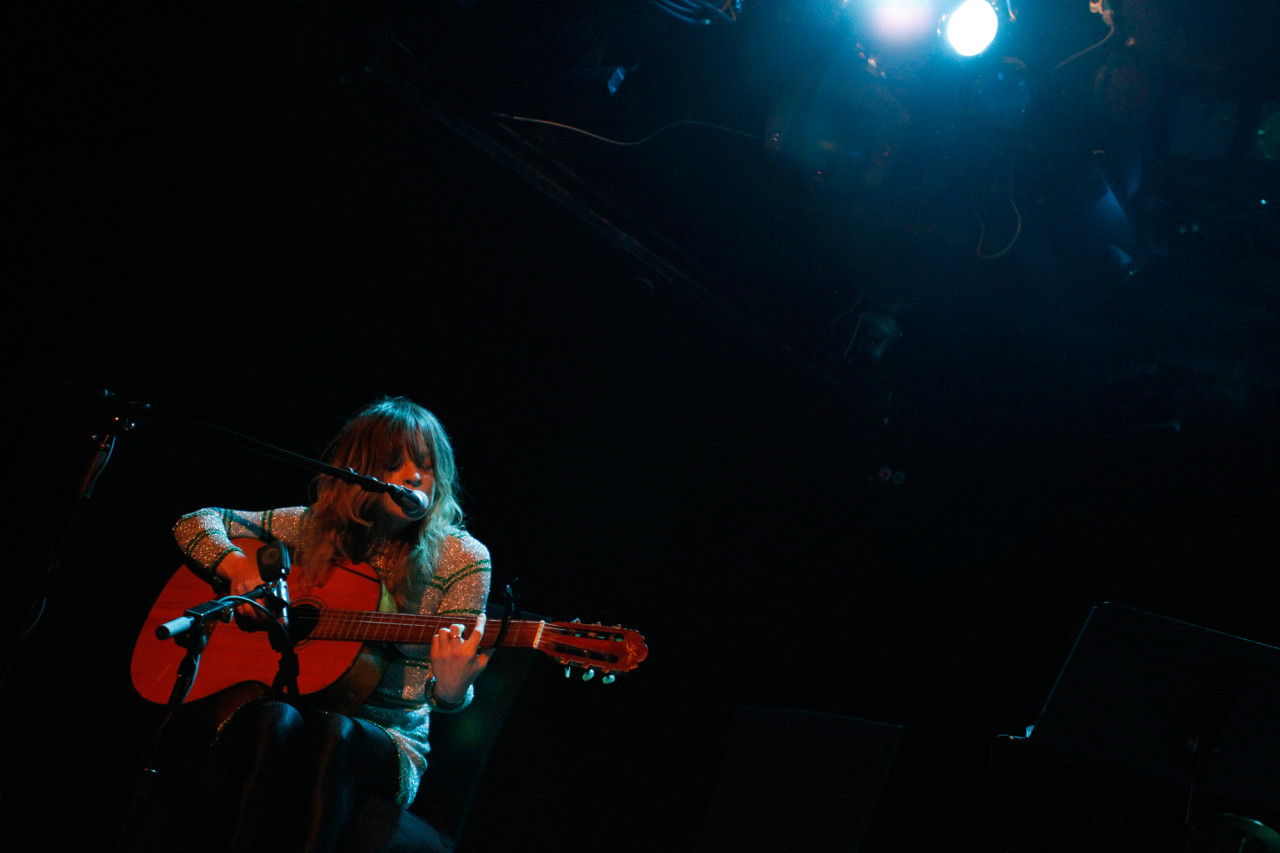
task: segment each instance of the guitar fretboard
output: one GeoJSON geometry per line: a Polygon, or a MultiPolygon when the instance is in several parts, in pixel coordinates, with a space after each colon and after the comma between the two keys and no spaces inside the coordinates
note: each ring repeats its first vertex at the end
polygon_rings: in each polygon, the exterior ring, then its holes
{"type": "MultiPolygon", "coordinates": [[[[324,640],[413,644],[428,644],[437,631],[455,624],[467,624],[465,620],[445,616],[371,612],[328,608],[321,610],[304,605],[293,609],[291,618],[308,639],[324,640]]],[[[512,620],[501,643],[507,647],[539,648],[539,643],[548,626],[546,622],[526,620],[512,620]]],[[[500,623],[488,623],[481,647],[493,647],[499,632],[500,623]]]]}

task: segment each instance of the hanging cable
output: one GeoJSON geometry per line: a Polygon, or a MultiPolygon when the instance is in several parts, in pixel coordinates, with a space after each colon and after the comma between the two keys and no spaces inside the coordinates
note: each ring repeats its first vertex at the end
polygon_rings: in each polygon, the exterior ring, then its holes
{"type": "Polygon", "coordinates": [[[704,127],[756,140],[760,137],[739,130],[711,123],[692,120],[678,120],[663,126],[642,138],[634,141],[621,141],[602,136],[574,126],[549,120],[494,113],[495,116],[506,120],[540,124],[567,130],[608,144],[625,147],[642,145],[670,129],[682,125],[688,125],[704,127]]]}
{"type": "Polygon", "coordinates": [[[701,26],[709,25],[717,19],[731,23],[736,20],[736,14],[740,7],[738,0],[729,0],[718,6],[704,0],[650,0],[651,5],[670,16],[685,23],[701,26]]]}
{"type": "Polygon", "coordinates": [[[993,253],[987,254],[982,253],[986,235],[986,224],[975,209],[974,213],[980,224],[981,232],[977,243],[976,252],[977,257],[983,260],[997,259],[1010,252],[1018,240],[1022,232],[1023,226],[1022,215],[1011,190],[1007,197],[1016,217],[1016,224],[1014,234],[1003,248],[993,253]]]}
{"type": "Polygon", "coordinates": [[[1100,15],[1104,23],[1108,28],[1108,32],[1101,40],[1061,61],[1054,66],[1055,71],[1073,62],[1077,59],[1105,45],[1115,34],[1117,29],[1114,20],[1114,12],[1107,0],[1090,0],[1090,11],[1100,15]]]}

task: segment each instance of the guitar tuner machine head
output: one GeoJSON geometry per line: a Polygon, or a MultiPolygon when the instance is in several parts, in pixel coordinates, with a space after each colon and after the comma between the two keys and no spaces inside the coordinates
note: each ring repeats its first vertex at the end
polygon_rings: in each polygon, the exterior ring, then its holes
{"type": "MultiPolygon", "coordinates": [[[[603,670],[603,675],[601,679],[601,683],[606,684],[612,684],[616,679],[616,674],[607,670],[603,670]]],[[[582,678],[584,682],[592,680],[597,673],[596,669],[588,667],[583,669],[582,678]]],[[[582,666],[565,661],[560,662],[565,665],[565,677],[570,678],[574,665],[582,666]]]]}

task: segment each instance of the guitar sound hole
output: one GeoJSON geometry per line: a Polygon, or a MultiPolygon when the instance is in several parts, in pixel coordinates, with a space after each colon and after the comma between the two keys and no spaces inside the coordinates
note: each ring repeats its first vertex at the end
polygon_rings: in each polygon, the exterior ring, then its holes
{"type": "Polygon", "coordinates": [[[317,625],[319,618],[319,608],[312,604],[306,603],[297,603],[290,606],[289,613],[289,624],[291,636],[295,644],[306,640],[317,625]]]}

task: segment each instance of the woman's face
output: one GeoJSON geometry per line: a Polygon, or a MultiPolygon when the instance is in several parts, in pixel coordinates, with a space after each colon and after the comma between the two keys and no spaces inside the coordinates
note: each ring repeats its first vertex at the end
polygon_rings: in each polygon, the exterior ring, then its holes
{"type": "MultiPolygon", "coordinates": [[[[404,453],[402,464],[385,473],[382,480],[390,484],[402,486],[419,492],[426,496],[428,508],[433,498],[434,486],[434,471],[429,459],[427,464],[419,464],[410,453],[404,453]]],[[[378,503],[380,520],[392,529],[399,529],[421,518],[409,516],[403,508],[388,494],[382,494],[378,503]]]]}

